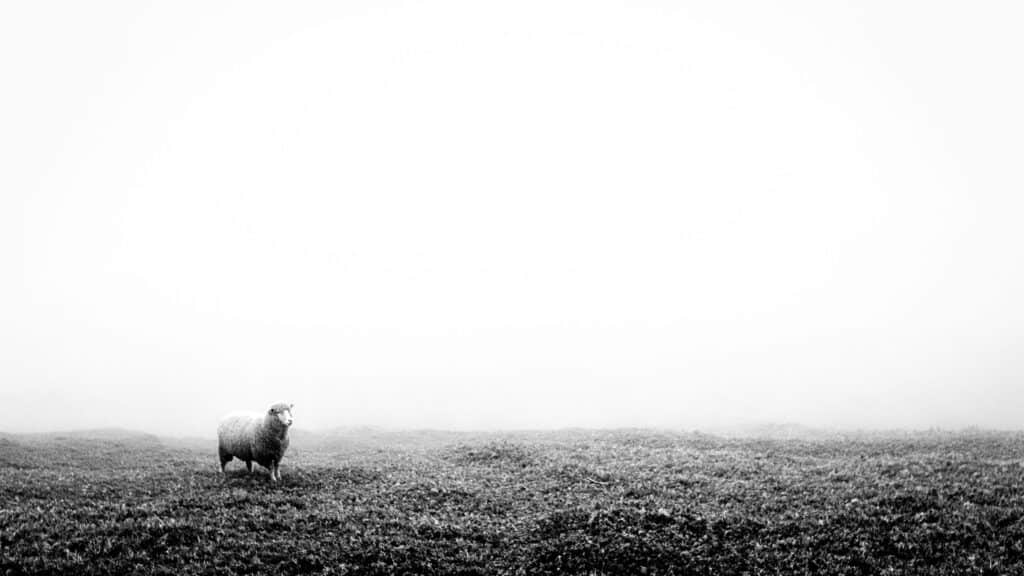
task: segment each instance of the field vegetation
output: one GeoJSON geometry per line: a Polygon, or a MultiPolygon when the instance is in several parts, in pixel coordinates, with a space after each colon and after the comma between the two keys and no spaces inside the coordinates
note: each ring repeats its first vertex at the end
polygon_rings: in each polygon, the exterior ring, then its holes
{"type": "Polygon", "coordinates": [[[482,434],[356,430],[321,434],[296,432],[282,467],[283,482],[272,486],[265,470],[249,478],[238,460],[229,465],[227,477],[219,475],[215,440],[176,440],[119,431],[0,437],[0,574],[625,574],[1024,574],[1024,436],[1017,433],[957,432],[866,434],[788,438],[736,438],[693,433],[636,430],[482,434]]]}

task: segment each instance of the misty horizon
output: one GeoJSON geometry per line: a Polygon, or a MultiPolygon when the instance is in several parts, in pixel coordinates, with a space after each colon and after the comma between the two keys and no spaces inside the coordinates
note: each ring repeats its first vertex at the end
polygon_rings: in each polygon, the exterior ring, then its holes
{"type": "MultiPolygon", "coordinates": [[[[614,430],[647,429],[691,433],[702,433],[715,435],[768,436],[779,434],[797,437],[812,437],[831,434],[916,433],[958,433],[976,431],[1008,432],[1022,430],[1020,426],[981,425],[970,422],[938,422],[932,419],[928,424],[912,425],[892,424],[864,419],[812,424],[796,421],[756,419],[749,418],[692,420],[675,422],[627,421],[612,421],[608,419],[591,423],[554,424],[529,426],[477,425],[437,425],[425,420],[419,424],[408,420],[390,422],[372,418],[363,420],[355,419],[345,422],[307,424],[298,418],[293,426],[294,433],[315,435],[368,432],[395,433],[417,432],[436,433],[537,433],[573,430],[614,430]]],[[[42,419],[33,424],[17,428],[0,428],[0,434],[20,434],[139,433],[171,438],[215,438],[217,421],[226,414],[205,414],[199,419],[176,425],[155,425],[123,418],[69,418],[59,410],[60,421],[42,419]]],[[[255,412],[261,411],[254,408],[246,411],[255,412]]]]}
{"type": "MultiPolygon", "coordinates": [[[[297,425],[291,427],[289,435],[298,446],[307,440],[316,443],[344,438],[355,440],[374,437],[387,438],[407,438],[411,435],[429,437],[476,438],[521,436],[554,437],[559,434],[582,433],[586,434],[642,432],[750,439],[775,439],[834,440],[838,438],[859,439],[889,439],[897,437],[931,437],[937,435],[969,435],[1010,434],[1023,432],[1020,428],[981,427],[976,425],[915,427],[810,426],[794,422],[737,421],[690,428],[644,424],[633,426],[583,426],[516,428],[445,428],[375,425],[344,425],[307,428],[297,425]]],[[[216,441],[217,429],[205,429],[192,433],[175,430],[140,429],[117,426],[97,426],[80,428],[28,429],[18,431],[0,430],[0,436],[57,438],[66,437],[100,440],[130,440],[137,437],[151,436],[162,439],[184,441],[216,441]]]]}
{"type": "Polygon", "coordinates": [[[28,2],[0,7],[1,149],[8,162],[0,173],[0,402],[6,408],[0,431],[15,433],[115,427],[170,435],[209,436],[224,413],[292,402],[297,430],[368,426],[452,430],[654,427],[692,430],[760,423],[848,429],[1021,429],[1024,410],[1024,173],[1024,87],[1014,54],[1024,53],[1019,8],[907,3],[865,6],[689,3],[527,2],[501,6],[448,1],[437,3],[354,2],[278,10],[266,4],[198,6],[60,3],[60,10],[28,2]]]}

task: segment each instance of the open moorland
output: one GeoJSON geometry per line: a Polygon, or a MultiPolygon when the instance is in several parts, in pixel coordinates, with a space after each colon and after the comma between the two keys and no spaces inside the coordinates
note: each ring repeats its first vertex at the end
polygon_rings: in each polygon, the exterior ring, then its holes
{"type": "Polygon", "coordinates": [[[482,434],[345,431],[317,435],[296,431],[282,467],[283,482],[272,486],[265,470],[250,478],[238,460],[229,465],[227,477],[220,476],[214,440],[175,440],[117,431],[40,435],[0,435],[0,574],[650,574],[1024,574],[1024,434],[988,432],[877,434],[791,438],[732,438],[693,433],[636,430],[482,434]]]}

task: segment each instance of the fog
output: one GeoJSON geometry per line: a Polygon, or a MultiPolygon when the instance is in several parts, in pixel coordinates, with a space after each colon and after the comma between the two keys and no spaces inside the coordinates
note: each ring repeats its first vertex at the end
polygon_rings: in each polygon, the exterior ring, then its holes
{"type": "Polygon", "coordinates": [[[1019,73],[1024,10],[1017,3],[841,2],[424,2],[384,0],[329,3],[6,2],[0,10],[0,326],[0,432],[119,427],[169,434],[210,435],[221,413],[292,401],[297,426],[308,429],[348,426],[462,429],[652,426],[691,429],[751,423],[786,423],[839,428],[1020,427],[1024,413],[1024,175],[1024,76],[1019,73]]]}

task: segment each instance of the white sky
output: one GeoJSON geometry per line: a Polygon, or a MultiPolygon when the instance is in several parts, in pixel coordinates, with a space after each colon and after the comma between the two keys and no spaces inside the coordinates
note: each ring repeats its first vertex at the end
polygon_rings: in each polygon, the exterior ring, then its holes
{"type": "Polygon", "coordinates": [[[423,1],[342,2],[6,2],[0,5],[0,396],[5,409],[0,431],[114,426],[207,435],[221,412],[291,401],[298,426],[375,425],[454,428],[655,425],[689,428],[748,420],[844,426],[1020,426],[1024,412],[1024,73],[1024,3],[951,2],[423,1]]]}

